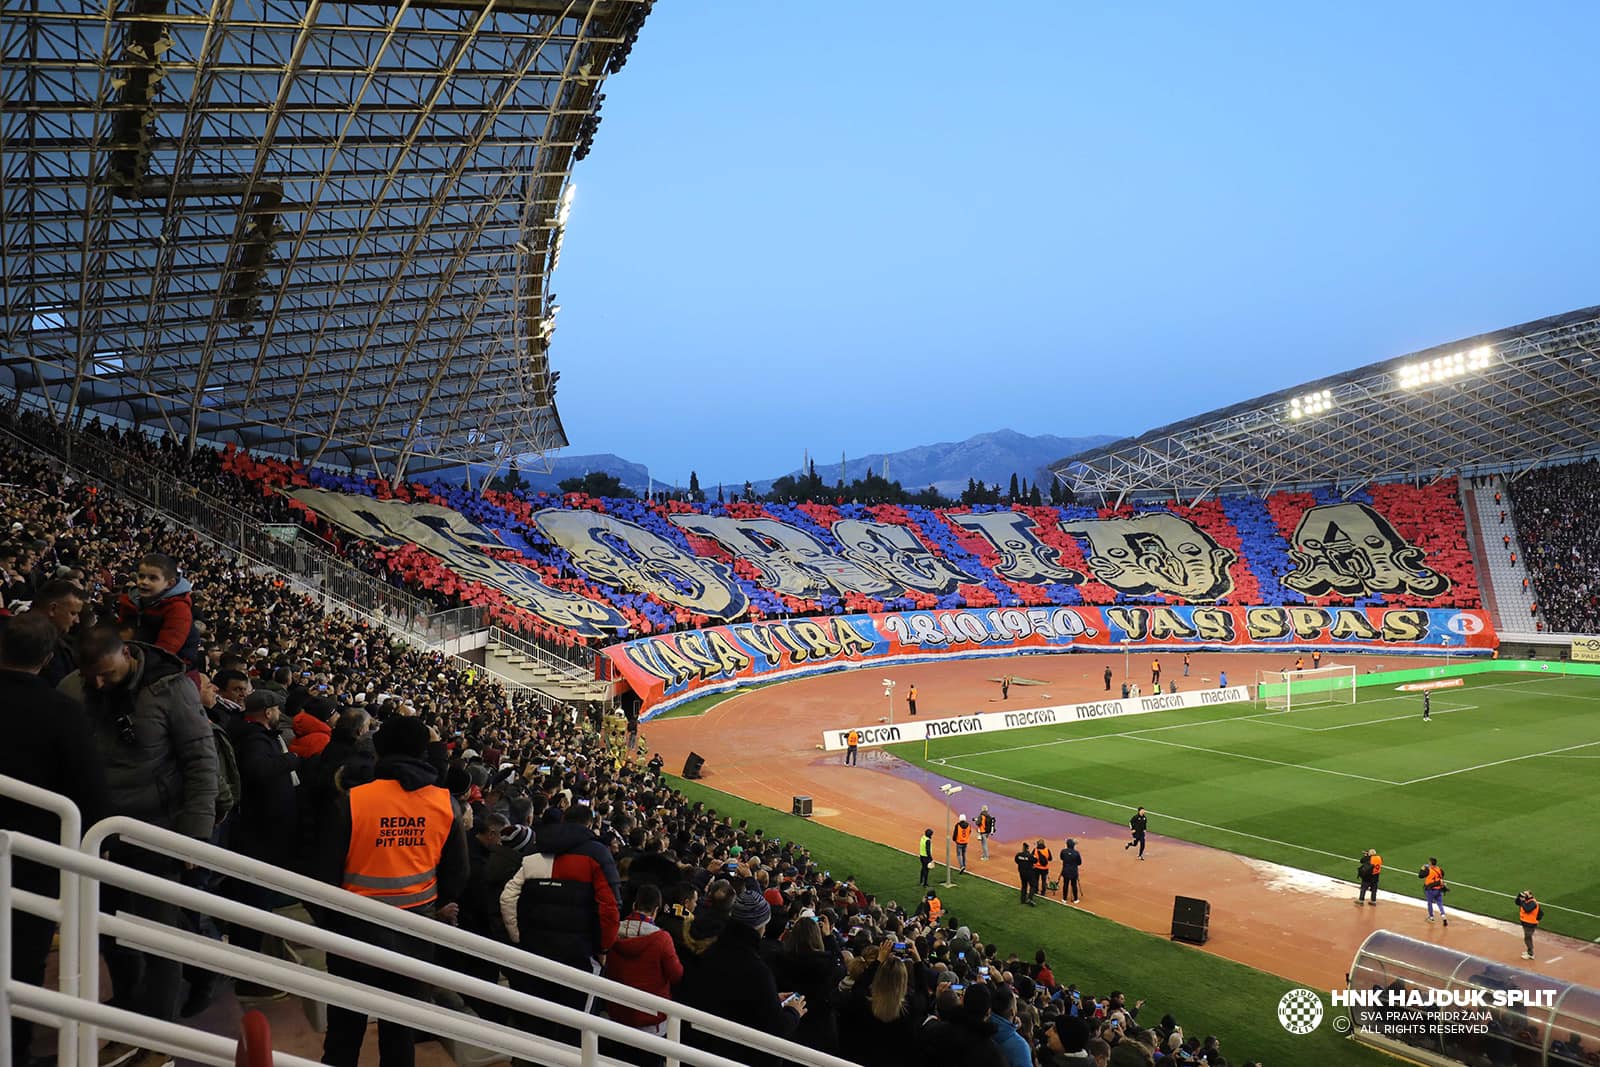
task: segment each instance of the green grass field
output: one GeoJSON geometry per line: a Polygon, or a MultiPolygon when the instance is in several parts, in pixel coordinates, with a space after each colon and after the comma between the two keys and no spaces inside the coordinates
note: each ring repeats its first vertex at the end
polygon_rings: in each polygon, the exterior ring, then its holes
{"type": "MultiPolygon", "coordinates": [[[[1291,1036],[1277,1023],[1277,1000],[1297,983],[1067,907],[1021,908],[1014,887],[981,879],[965,880],[940,894],[950,912],[1004,951],[1030,956],[1037,947],[1047,948],[1059,981],[1076,983],[1083,989],[1103,993],[1116,989],[1149,999],[1147,1019],[1152,1022],[1171,1011],[1189,1034],[1219,1034],[1230,1063],[1241,1063],[1253,1057],[1272,1064],[1337,1064],[1349,1067],[1379,1067],[1400,1062],[1337,1035],[1328,1022],[1308,1037],[1291,1036]]],[[[719,813],[764,829],[769,839],[797,840],[809,849],[814,860],[837,877],[854,875],[867,892],[909,907],[921,898],[914,858],[903,852],[719,792],[700,783],[671,778],[670,783],[692,799],[704,801],[719,813]]]]}
{"type": "Polygon", "coordinates": [[[1510,920],[1516,891],[1530,886],[1546,906],[1546,928],[1590,940],[1600,939],[1600,818],[1595,789],[1600,766],[1600,679],[1500,673],[1470,677],[1464,687],[1433,692],[1431,724],[1421,721],[1421,695],[1378,685],[1358,690],[1358,703],[1282,712],[1251,704],[1102,720],[936,741],[925,756],[922,743],[895,746],[895,754],[951,778],[1025,800],[1121,824],[1141,804],[1150,810],[1150,831],[1353,881],[1359,852],[1373,846],[1385,857],[1384,892],[1422,896],[1416,870],[1430,855],[1439,857],[1451,887],[1449,906],[1510,920]]]}

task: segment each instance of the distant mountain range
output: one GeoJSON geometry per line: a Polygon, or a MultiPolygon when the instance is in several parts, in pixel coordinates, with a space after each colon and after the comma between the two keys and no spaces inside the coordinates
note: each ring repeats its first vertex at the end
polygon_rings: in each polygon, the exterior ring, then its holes
{"type": "MultiPolygon", "coordinates": [[[[931,485],[944,495],[955,499],[966,489],[969,478],[1006,487],[1013,472],[1025,480],[1046,484],[1048,465],[1073,454],[1118,439],[1111,435],[1064,437],[1049,435],[1026,435],[1007,429],[977,435],[960,442],[935,443],[886,454],[880,453],[844,460],[845,482],[861,478],[869,470],[882,476],[887,461],[887,477],[914,491],[931,485]]],[[[830,485],[839,479],[840,461],[816,454],[813,458],[820,478],[830,485]]],[[[759,493],[768,490],[775,478],[754,483],[759,493]]],[[[803,473],[798,469],[785,473],[794,477],[803,473]]]]}
{"type": "MultiPolygon", "coordinates": [[[[1117,439],[1111,435],[1064,437],[1049,435],[1028,436],[1005,428],[957,442],[936,443],[889,453],[876,453],[844,460],[845,482],[862,478],[869,470],[882,476],[887,460],[889,478],[914,491],[931,485],[950,498],[958,498],[970,478],[1005,487],[1012,473],[1031,482],[1047,484],[1046,466],[1070,455],[1117,439]]],[[[596,471],[615,475],[623,485],[642,493],[652,483],[647,466],[612,454],[562,455],[549,460],[550,472],[543,472],[544,461],[530,461],[518,469],[532,491],[556,491],[560,480],[596,471]]],[[[840,460],[814,454],[818,474],[831,485],[840,477],[840,460]]],[[[768,491],[776,477],[752,482],[759,492],[768,491]]],[[[655,480],[657,489],[673,488],[666,479],[655,480]]],[[[484,469],[474,466],[474,479],[482,476],[484,469]]],[[[803,472],[798,469],[786,473],[795,477],[803,472]]],[[[729,491],[736,491],[735,483],[726,483],[729,491]]],[[[708,493],[715,492],[709,484],[704,487],[708,493]]]]}

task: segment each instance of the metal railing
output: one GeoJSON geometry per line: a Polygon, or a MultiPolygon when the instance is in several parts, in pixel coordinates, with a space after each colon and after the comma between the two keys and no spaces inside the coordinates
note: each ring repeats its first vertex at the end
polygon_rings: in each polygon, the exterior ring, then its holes
{"type": "Polygon", "coordinates": [[[0,431],[23,446],[42,452],[79,476],[97,481],[111,490],[154,509],[263,565],[296,579],[299,584],[349,610],[432,647],[487,627],[487,611],[476,605],[436,611],[430,603],[340,559],[329,541],[296,524],[297,537],[284,538],[283,525],[253,516],[222,500],[130,455],[119,454],[92,437],[71,432],[51,423],[27,437],[0,421],[0,431]]]}
{"type": "Polygon", "coordinates": [[[499,626],[493,626],[489,634],[489,641],[509,648],[520,654],[537,661],[576,683],[595,681],[593,673],[593,651],[583,646],[575,646],[574,652],[587,660],[587,664],[563,657],[499,626]]]}
{"type": "MultiPolygon", "coordinates": [[[[50,1006],[65,997],[94,1006],[70,1015],[77,1028],[76,1043],[61,1042],[60,1067],[91,1067],[96,1062],[97,1032],[109,1017],[100,1012],[99,939],[104,934],[133,949],[345,1007],[507,1056],[563,1067],[591,1067],[618,1062],[598,1054],[601,1039],[666,1058],[669,1067],[739,1067],[736,1061],[682,1044],[683,1026],[807,1067],[851,1067],[846,1061],[445,924],[142,822],[119,815],[93,825],[76,848],[10,832],[0,832],[0,964],[10,968],[9,917],[13,908],[59,922],[62,930],[62,990],[57,994],[9,980],[0,999],[0,1026],[8,1026],[13,1002],[25,1017],[55,1025],[50,1006]],[[286,894],[383,927],[578,991],[596,999],[666,1016],[666,1037],[526,994],[274,912],[263,910],[100,857],[112,836],[158,854],[286,894]],[[575,1047],[457,1010],[408,997],[124,913],[100,914],[100,885],[107,884],[330,953],[577,1031],[582,1036],[575,1047]],[[48,898],[13,887],[11,876],[12,855],[58,869],[75,882],[76,900],[48,898]]],[[[0,775],[0,794],[57,811],[72,801],[0,775]]],[[[175,1034],[152,1032],[151,1044],[176,1051],[175,1034]]],[[[113,1020],[127,1033],[126,1018],[113,1020]]]]}

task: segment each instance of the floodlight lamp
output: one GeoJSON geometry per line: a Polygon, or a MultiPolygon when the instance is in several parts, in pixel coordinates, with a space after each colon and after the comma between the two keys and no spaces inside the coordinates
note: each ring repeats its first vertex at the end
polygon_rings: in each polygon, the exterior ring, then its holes
{"type": "Polygon", "coordinates": [[[964,787],[959,785],[955,785],[951,783],[946,783],[940,786],[940,791],[948,796],[962,792],[964,787]]]}

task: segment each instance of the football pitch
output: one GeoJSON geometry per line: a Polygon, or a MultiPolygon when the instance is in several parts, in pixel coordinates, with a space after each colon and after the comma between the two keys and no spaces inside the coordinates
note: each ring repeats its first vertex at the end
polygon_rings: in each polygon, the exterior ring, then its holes
{"type": "Polygon", "coordinates": [[[1151,832],[1353,881],[1359,853],[1372,846],[1385,858],[1382,891],[1421,898],[1417,868],[1437,855],[1451,887],[1446,906],[1510,921],[1516,892],[1531,887],[1545,905],[1545,928],[1591,941],[1600,937],[1600,678],[1498,673],[1468,678],[1464,687],[1432,691],[1432,722],[1421,719],[1422,695],[1385,685],[1357,689],[1358,702],[1281,711],[1257,703],[1101,720],[931,742],[925,761],[922,744],[895,746],[896,754],[955,780],[1028,801],[1123,825],[1138,804],[1149,811],[1151,832]]]}

